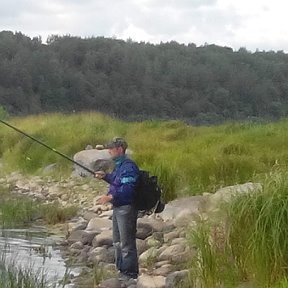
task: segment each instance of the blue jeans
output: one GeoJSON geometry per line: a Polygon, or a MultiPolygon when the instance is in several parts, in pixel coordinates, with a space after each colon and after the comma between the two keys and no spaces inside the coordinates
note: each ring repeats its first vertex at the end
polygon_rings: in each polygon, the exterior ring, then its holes
{"type": "Polygon", "coordinates": [[[138,264],[138,260],[136,244],[136,230],[137,216],[138,212],[133,206],[129,205],[123,205],[125,206],[113,207],[113,244],[115,248],[115,260],[117,269],[122,273],[133,278],[137,278],[139,270],[138,264]]]}

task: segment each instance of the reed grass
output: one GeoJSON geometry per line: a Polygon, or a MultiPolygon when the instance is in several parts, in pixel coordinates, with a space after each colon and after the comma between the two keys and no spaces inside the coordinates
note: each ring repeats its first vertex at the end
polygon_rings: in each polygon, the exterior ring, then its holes
{"type": "Polygon", "coordinates": [[[287,288],[288,286],[288,280],[285,276],[285,278],[281,279],[279,282],[274,285],[273,284],[273,288],[287,288]]]}
{"type": "Polygon", "coordinates": [[[233,202],[229,210],[229,218],[231,222],[230,240],[232,249],[239,266],[251,280],[255,283],[255,287],[270,287],[282,279],[288,276],[288,258],[287,254],[288,244],[288,231],[287,227],[288,219],[288,177],[288,173],[276,170],[268,176],[263,186],[263,191],[239,197],[233,202]]]}
{"type": "Polygon", "coordinates": [[[273,288],[288,287],[288,231],[287,227],[288,219],[288,173],[276,167],[268,174],[263,182],[263,189],[234,197],[231,202],[223,207],[221,220],[217,219],[201,220],[189,234],[190,240],[193,247],[197,247],[197,257],[187,264],[190,270],[190,278],[180,287],[201,287],[205,288],[220,287],[237,287],[242,283],[242,287],[265,288],[273,288]]]}
{"type": "Polygon", "coordinates": [[[46,279],[45,275],[42,270],[37,273],[33,272],[31,268],[19,267],[13,263],[8,263],[2,255],[0,262],[0,287],[3,288],[56,288],[56,285],[49,284],[46,279]]]}
{"type": "Polygon", "coordinates": [[[8,199],[2,198],[2,200],[0,203],[0,215],[1,227],[3,228],[19,226],[23,226],[26,225],[31,222],[36,211],[36,209],[32,201],[20,198],[12,199],[8,199]]]}
{"type": "Polygon", "coordinates": [[[194,228],[189,232],[189,241],[193,247],[197,247],[197,254],[196,258],[192,258],[187,264],[190,271],[189,277],[178,287],[185,288],[219,288],[223,287],[228,288],[236,287],[241,281],[241,275],[237,266],[233,258],[231,247],[228,245],[225,233],[225,227],[220,223],[213,223],[209,221],[200,220],[194,228]]]}
{"type": "Polygon", "coordinates": [[[22,197],[16,197],[10,198],[10,195],[5,196],[5,194],[1,193],[2,198],[0,204],[0,222],[2,228],[21,227],[26,226],[31,224],[34,219],[42,219],[45,223],[50,224],[55,224],[64,222],[77,214],[78,210],[75,206],[61,207],[58,203],[44,204],[38,203],[29,199],[22,197]]]}
{"type": "Polygon", "coordinates": [[[76,206],[61,207],[58,203],[52,203],[48,204],[44,204],[39,207],[41,210],[40,216],[46,223],[51,224],[63,223],[67,220],[72,218],[72,217],[77,215],[78,209],[76,206]]]}

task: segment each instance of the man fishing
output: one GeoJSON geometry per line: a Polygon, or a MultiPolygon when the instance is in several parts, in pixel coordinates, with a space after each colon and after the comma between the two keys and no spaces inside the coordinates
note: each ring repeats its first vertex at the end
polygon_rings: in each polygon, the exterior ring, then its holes
{"type": "Polygon", "coordinates": [[[109,144],[105,145],[115,163],[115,167],[112,173],[107,174],[103,171],[96,171],[94,176],[98,179],[102,179],[110,184],[109,189],[107,194],[100,197],[96,203],[101,204],[111,202],[113,206],[113,244],[115,248],[115,257],[116,267],[119,271],[119,280],[127,281],[132,278],[136,279],[139,273],[138,260],[136,245],[136,227],[138,211],[132,204],[134,198],[137,179],[139,175],[139,169],[135,162],[129,159],[125,153],[128,146],[127,142],[122,138],[114,138],[109,144]]]}
{"type": "Polygon", "coordinates": [[[50,150],[56,153],[94,175],[97,179],[102,179],[109,183],[110,185],[107,195],[104,195],[98,199],[98,204],[103,204],[109,202],[113,203],[113,241],[115,249],[115,256],[116,266],[120,273],[119,276],[119,280],[127,281],[132,278],[135,279],[138,277],[139,269],[136,245],[136,228],[138,211],[132,203],[135,197],[135,192],[137,180],[139,176],[139,168],[135,163],[127,157],[125,153],[128,146],[127,142],[122,138],[114,138],[106,147],[115,163],[115,167],[112,173],[107,174],[103,171],[94,172],[94,171],[75,161],[64,154],[51,147],[8,123],[0,119],[0,122],[11,128],[50,150]]]}

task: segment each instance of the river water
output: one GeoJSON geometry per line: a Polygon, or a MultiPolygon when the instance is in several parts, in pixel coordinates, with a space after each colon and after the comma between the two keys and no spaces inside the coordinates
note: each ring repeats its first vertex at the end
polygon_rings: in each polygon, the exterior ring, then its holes
{"type": "MultiPolygon", "coordinates": [[[[80,268],[67,268],[63,258],[61,256],[59,245],[58,245],[62,239],[53,237],[47,235],[45,228],[36,226],[28,229],[0,229],[0,246],[1,256],[5,258],[5,264],[13,263],[14,266],[19,267],[33,271],[39,275],[39,273],[43,273],[51,286],[56,285],[56,287],[63,287],[63,284],[60,285],[59,283],[67,273],[77,276],[80,272],[80,268]]],[[[66,284],[64,288],[73,287],[72,284],[66,284]]]]}

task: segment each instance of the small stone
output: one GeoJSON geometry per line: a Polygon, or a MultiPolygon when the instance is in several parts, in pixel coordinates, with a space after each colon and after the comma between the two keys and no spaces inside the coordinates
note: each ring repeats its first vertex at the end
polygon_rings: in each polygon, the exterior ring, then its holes
{"type": "Polygon", "coordinates": [[[95,149],[99,150],[103,150],[104,149],[104,145],[98,144],[95,146],[95,149]]]}

